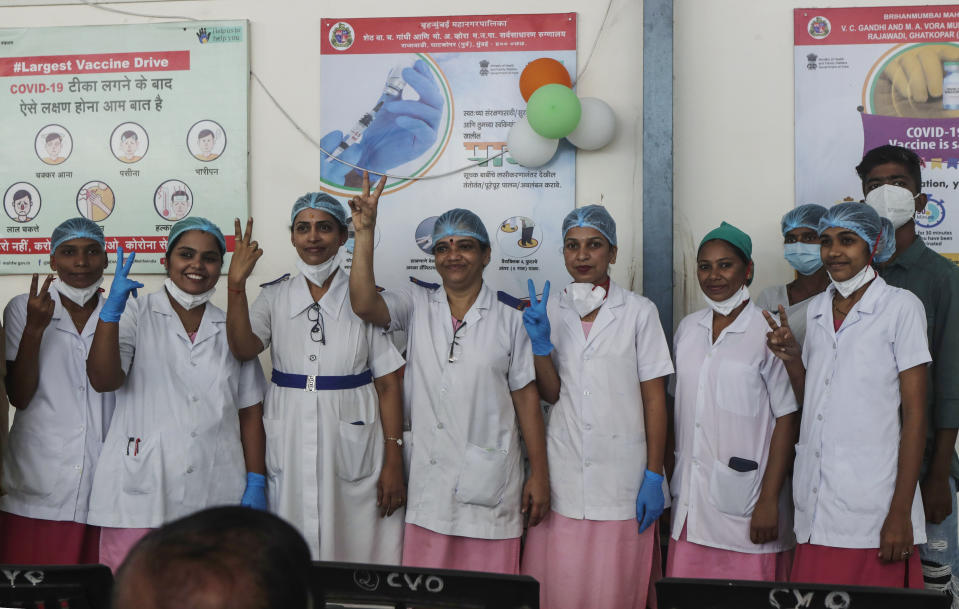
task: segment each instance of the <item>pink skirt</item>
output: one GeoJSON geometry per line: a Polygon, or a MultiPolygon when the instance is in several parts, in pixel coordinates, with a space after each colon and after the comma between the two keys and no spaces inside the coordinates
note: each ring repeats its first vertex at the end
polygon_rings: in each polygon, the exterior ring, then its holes
{"type": "Polygon", "coordinates": [[[0,563],[11,564],[61,565],[80,564],[96,564],[98,560],[98,550],[100,534],[100,527],[69,521],[56,521],[30,518],[0,511],[0,563]]]}
{"type": "Polygon", "coordinates": [[[658,522],[639,535],[636,520],[599,521],[572,519],[551,511],[541,523],[528,530],[522,561],[522,573],[533,577],[540,582],[540,609],[580,609],[589,607],[627,609],[646,609],[648,597],[650,607],[657,608],[653,585],[661,576],[661,563],[657,532],[658,522]]]}
{"type": "Polygon", "coordinates": [[[491,540],[447,535],[434,532],[419,526],[408,523],[405,525],[402,566],[463,570],[510,574],[519,574],[520,538],[500,539],[491,540]]]}
{"type": "Polygon", "coordinates": [[[149,528],[116,528],[102,527],[100,539],[100,564],[107,565],[115,574],[129,552],[138,541],[153,529],[149,528]]]}
{"type": "Polygon", "coordinates": [[[792,563],[793,550],[770,553],[746,553],[705,546],[688,541],[685,523],[679,540],[670,539],[665,577],[765,581],[787,581],[792,563]]]}
{"type": "Polygon", "coordinates": [[[907,561],[884,562],[878,558],[878,548],[859,549],[839,548],[803,543],[797,544],[790,577],[791,582],[922,589],[924,585],[921,563],[918,548],[914,548],[912,555],[907,561]]]}

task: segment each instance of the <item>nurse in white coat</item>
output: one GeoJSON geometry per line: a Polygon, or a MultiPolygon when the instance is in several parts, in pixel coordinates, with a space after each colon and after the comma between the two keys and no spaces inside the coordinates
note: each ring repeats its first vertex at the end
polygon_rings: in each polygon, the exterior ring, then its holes
{"type": "Polygon", "coordinates": [[[349,304],[349,272],[341,266],[340,249],[348,238],[345,206],[325,193],[310,193],[297,200],[291,212],[291,241],[297,253],[299,274],[266,284],[248,311],[245,284],[263,250],[252,239],[252,218],[243,236],[236,220],[236,248],[229,271],[228,334],[233,352],[242,361],[253,359],[269,346],[273,370],[265,406],[270,509],[295,525],[305,537],[315,559],[398,565],[402,554],[404,489],[402,458],[402,401],[400,372],[404,361],[383,331],[357,318],[349,304]]]}
{"type": "Polygon", "coordinates": [[[152,528],[210,506],[237,503],[265,510],[264,432],[262,422],[263,375],[257,361],[241,363],[230,353],[225,330],[226,313],[208,302],[219,277],[226,243],[219,229],[204,218],[190,217],[175,224],[171,229],[166,257],[167,279],[162,290],[127,302],[128,296],[143,285],[127,278],[134,254],[125,261],[118,248],[117,268],[109,296],[102,309],[87,362],[87,373],[92,386],[99,391],[116,391],[116,412],[101,453],[93,483],[89,520],[102,527],[100,561],[116,569],[134,543],[152,528]]]}
{"type": "Polygon", "coordinates": [[[675,421],[676,461],[671,483],[672,501],[671,537],[666,573],[667,577],[784,581],[788,574],[793,539],[791,501],[786,480],[798,423],[797,403],[784,365],[766,349],[767,326],[761,310],[749,301],[748,285],[753,273],[751,238],[737,228],[725,222],[704,237],[697,252],[697,276],[708,307],[683,318],[673,339],[676,367],[675,421]]]}
{"type": "Polygon", "coordinates": [[[925,417],[928,351],[925,311],[920,300],[909,291],[887,285],[871,265],[888,260],[895,251],[895,230],[889,220],[878,216],[870,206],[860,203],[844,203],[834,206],[820,219],[821,255],[831,281],[830,287],[812,301],[808,310],[806,340],[801,347],[789,329],[788,318],[781,328],[770,317],[769,349],[784,360],[804,399],[802,423],[796,451],[793,484],[797,546],[790,581],[847,585],[923,588],[924,582],[917,546],[926,540],[925,518],[918,482],[926,431],[925,417]]]}
{"type": "Polygon", "coordinates": [[[16,296],[4,310],[8,366],[7,391],[17,411],[6,452],[3,485],[4,493],[0,498],[0,563],[44,564],[98,563],[99,527],[87,525],[87,513],[95,467],[114,407],[114,394],[94,391],[86,378],[85,363],[102,303],[99,290],[107,260],[102,228],[86,218],[72,218],[59,225],[52,233],[50,264],[58,278],[47,277],[38,291],[38,276],[34,274],[29,293],[16,296]]]}
{"type": "Polygon", "coordinates": [[[410,410],[412,450],[403,558],[404,565],[513,573],[517,573],[524,512],[533,527],[549,510],[549,488],[543,424],[529,344],[519,310],[500,301],[483,281],[483,271],[491,257],[489,237],[478,215],[458,208],[444,213],[436,221],[432,235],[433,253],[442,285],[418,283],[407,288],[378,293],[373,275],[373,236],[378,198],[385,184],[385,175],[371,195],[368,176],[364,176],[364,192],[351,201],[356,238],[350,284],[351,301],[358,316],[378,326],[407,332],[407,366],[404,379],[405,401],[410,410]],[[521,434],[528,452],[531,474],[525,485],[520,449],[521,434]]]}
{"type": "Polygon", "coordinates": [[[544,400],[553,404],[547,426],[547,452],[550,470],[552,510],[541,525],[529,530],[523,556],[523,572],[539,580],[542,609],[577,609],[588,607],[646,608],[649,585],[661,576],[656,525],[665,505],[663,468],[667,421],[664,378],[674,371],[668,347],[654,303],[612,282],[607,272],[617,255],[615,222],[603,206],[591,205],[573,210],[563,221],[563,253],[566,269],[575,282],[549,300],[549,281],[539,303],[530,280],[531,307],[524,311],[524,323],[532,341],[539,391],[544,400]]]}

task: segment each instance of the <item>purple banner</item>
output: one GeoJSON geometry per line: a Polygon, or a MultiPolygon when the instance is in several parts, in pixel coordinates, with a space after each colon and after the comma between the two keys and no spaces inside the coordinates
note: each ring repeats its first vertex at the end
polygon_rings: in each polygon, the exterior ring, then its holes
{"type": "Polygon", "coordinates": [[[934,162],[946,164],[951,167],[956,167],[959,162],[959,119],[930,119],[894,117],[860,113],[863,125],[864,146],[863,152],[879,146],[888,144],[906,147],[913,150],[927,163],[934,162]]]}

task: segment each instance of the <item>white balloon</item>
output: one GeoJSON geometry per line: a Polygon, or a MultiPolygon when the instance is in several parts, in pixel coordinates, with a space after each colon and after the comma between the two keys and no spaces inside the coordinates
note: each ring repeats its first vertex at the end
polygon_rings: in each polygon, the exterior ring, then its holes
{"type": "Polygon", "coordinates": [[[610,106],[600,99],[586,97],[580,99],[582,110],[580,121],[575,130],[567,136],[568,141],[578,148],[585,150],[594,150],[604,147],[611,141],[615,134],[616,122],[614,113],[610,106]]]}
{"type": "Polygon", "coordinates": [[[529,124],[528,120],[524,117],[513,125],[509,132],[507,139],[508,154],[522,166],[532,168],[543,166],[552,159],[557,149],[559,140],[546,138],[536,133],[529,124]]]}

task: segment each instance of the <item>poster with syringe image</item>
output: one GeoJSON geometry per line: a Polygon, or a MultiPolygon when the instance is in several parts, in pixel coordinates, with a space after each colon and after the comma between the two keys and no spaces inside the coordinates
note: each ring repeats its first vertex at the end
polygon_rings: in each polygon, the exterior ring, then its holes
{"type": "MultiPolygon", "coordinates": [[[[494,288],[525,298],[527,277],[562,285],[569,281],[561,256],[561,221],[575,203],[575,155],[573,147],[563,144],[551,162],[540,169],[522,168],[504,149],[509,128],[525,114],[526,104],[519,93],[519,75],[528,62],[541,57],[554,57],[576,73],[575,14],[426,17],[386,19],[323,19],[321,54],[321,146],[338,159],[321,158],[321,188],[345,202],[361,189],[362,174],[350,164],[390,175],[380,202],[374,264],[378,283],[389,288],[407,284],[410,276],[430,282],[440,281],[433,264],[431,230],[437,216],[452,207],[469,208],[481,217],[491,240],[492,257],[483,277],[494,288]]],[[[349,264],[352,250],[344,250],[349,264]]]]}

